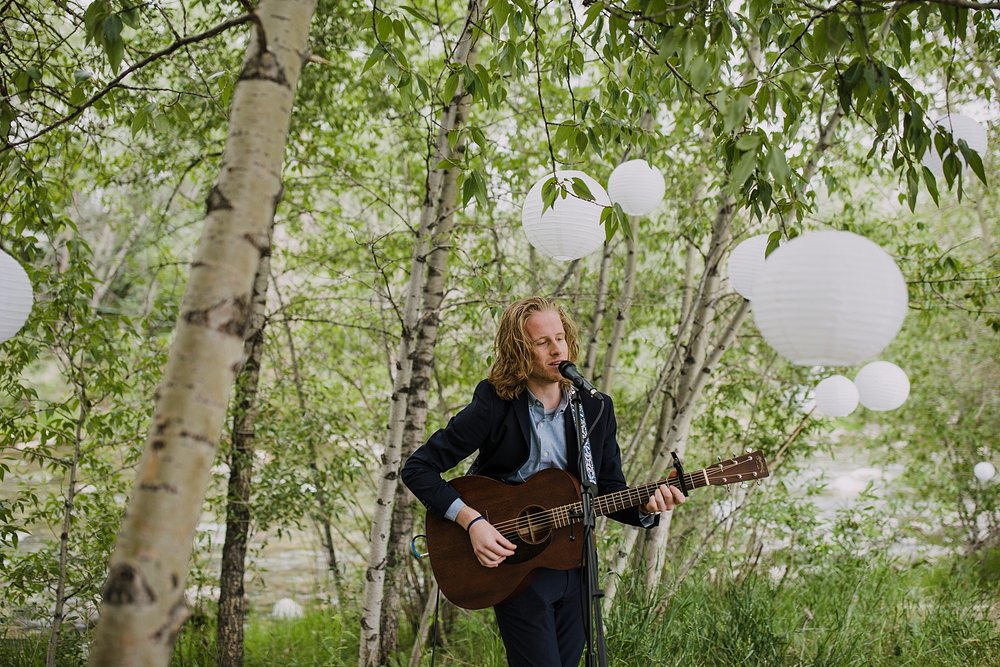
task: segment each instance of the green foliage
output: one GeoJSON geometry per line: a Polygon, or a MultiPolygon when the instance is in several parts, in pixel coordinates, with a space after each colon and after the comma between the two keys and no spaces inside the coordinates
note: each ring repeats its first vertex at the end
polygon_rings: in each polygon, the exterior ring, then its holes
{"type": "MultiPolygon", "coordinates": [[[[870,652],[876,665],[898,660],[987,663],[998,651],[979,613],[977,593],[960,587],[953,603],[900,564],[864,565],[849,554],[880,549],[903,537],[952,551],[970,548],[987,564],[997,558],[984,545],[997,521],[999,487],[975,483],[970,466],[996,457],[997,413],[995,220],[1000,201],[986,183],[996,174],[995,122],[987,155],[976,155],[934,123],[943,114],[975,104],[980,117],[996,117],[990,66],[1000,50],[996,13],[933,3],[816,6],[794,0],[753,0],[740,4],[671,5],[658,0],[577,4],[493,0],[477,25],[478,53],[471,63],[456,63],[452,51],[465,3],[341,3],[323,0],[316,15],[286,152],[285,191],[277,212],[252,499],[256,545],[314,522],[320,490],[333,507],[348,596],[360,585],[373,476],[382,446],[418,223],[433,172],[457,172],[458,203],[431,390],[429,429],[443,425],[490,363],[492,332],[502,303],[529,293],[558,294],[588,333],[601,297],[612,310],[624,289],[623,250],[633,240],[639,276],[613,386],[623,445],[635,436],[629,477],[639,477],[653,437],[639,422],[675,389],[651,389],[676,340],[722,199],[734,197],[733,238],[768,232],[767,252],[809,228],[849,229],[874,239],[898,259],[910,288],[911,316],[887,356],[907,369],[914,387],[909,404],[894,414],[862,413],[844,422],[804,420],[800,403],[825,371],[790,367],[775,356],[749,321],[714,370],[694,419],[686,460],[699,466],[747,446],[784,459],[766,486],[747,495],[696,495],[675,520],[677,560],[694,567],[662,616],[653,603],[629,597],[612,616],[613,642],[624,664],[707,663],[858,664],[870,652]],[[618,161],[640,156],[662,171],[669,185],[665,203],[650,216],[632,220],[615,204],[602,213],[610,262],[602,273],[597,255],[570,266],[541,259],[524,241],[519,214],[526,190],[555,169],[581,169],[604,183],[618,161]],[[902,519],[887,522],[874,510],[827,520],[812,503],[823,483],[794,484],[820,452],[833,451],[835,434],[883,464],[903,470],[888,498],[861,499],[902,519]],[[469,94],[469,120],[447,136],[448,159],[431,163],[443,109],[469,94]],[[782,582],[734,572],[758,538],[774,548],[769,564],[789,574],[782,582]],[[693,549],[737,499],[746,505],[699,553],[693,549]],[[944,610],[935,618],[902,599],[903,585],[918,586],[921,602],[944,610]],[[936,179],[919,161],[932,149],[943,159],[944,179],[936,179]],[[693,283],[685,280],[687,254],[696,259],[693,283]],[[843,116],[830,138],[820,132],[842,111],[843,116]]],[[[97,93],[146,55],[246,10],[238,3],[185,2],[153,7],[103,0],[79,6],[23,0],[0,35],[0,174],[0,245],[24,264],[35,287],[36,307],[22,334],[2,345],[0,371],[0,576],[6,586],[2,620],[49,619],[58,560],[56,547],[74,445],[81,446],[70,546],[71,621],[89,619],[139,451],[208,193],[223,149],[227,113],[249,26],[192,45],[133,73],[105,96],[97,93]]],[[[355,620],[316,612],[284,625],[255,616],[248,635],[248,661],[308,664],[354,661],[355,620]]],[[[487,615],[460,615],[448,639],[458,661],[502,665],[500,645],[487,615]]],[[[176,660],[212,660],[214,622],[204,616],[183,631],[176,660]]],[[[192,585],[214,581],[213,544],[201,540],[192,585]]],[[[565,196],[594,197],[580,180],[543,187],[545,207],[565,196]]],[[[226,467],[220,462],[205,511],[221,513],[226,467]]],[[[717,328],[743,301],[724,290],[716,299],[717,328]]],[[[596,340],[605,342],[614,317],[606,316],[596,340]]]]}
{"type": "MultiPolygon", "coordinates": [[[[352,627],[358,620],[342,609],[325,609],[308,606],[301,618],[282,619],[256,614],[250,616],[245,635],[244,665],[248,667],[268,667],[278,663],[292,667],[311,667],[317,665],[345,665],[357,659],[357,634],[352,627]]],[[[185,625],[178,638],[170,664],[176,667],[208,666],[217,664],[215,613],[205,610],[185,625]]]]}

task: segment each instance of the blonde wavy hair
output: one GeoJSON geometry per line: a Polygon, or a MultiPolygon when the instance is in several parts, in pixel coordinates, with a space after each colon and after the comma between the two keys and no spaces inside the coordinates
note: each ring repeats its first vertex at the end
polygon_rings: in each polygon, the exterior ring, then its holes
{"type": "Polygon", "coordinates": [[[511,400],[521,393],[529,376],[533,360],[532,353],[532,342],[528,340],[525,325],[528,319],[536,313],[548,310],[555,311],[559,316],[565,331],[569,360],[575,362],[579,352],[577,327],[559,304],[549,298],[538,296],[519,299],[510,304],[501,315],[494,342],[495,360],[489,371],[488,379],[496,390],[499,397],[504,400],[511,400]]]}

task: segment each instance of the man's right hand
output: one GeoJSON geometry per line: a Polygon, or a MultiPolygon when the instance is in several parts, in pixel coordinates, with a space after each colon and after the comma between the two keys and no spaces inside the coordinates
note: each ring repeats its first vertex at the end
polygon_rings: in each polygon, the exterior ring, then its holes
{"type": "Polygon", "coordinates": [[[478,560],[484,567],[495,568],[507,558],[515,553],[516,546],[506,538],[486,520],[477,521],[468,528],[468,531],[473,550],[478,560]]]}

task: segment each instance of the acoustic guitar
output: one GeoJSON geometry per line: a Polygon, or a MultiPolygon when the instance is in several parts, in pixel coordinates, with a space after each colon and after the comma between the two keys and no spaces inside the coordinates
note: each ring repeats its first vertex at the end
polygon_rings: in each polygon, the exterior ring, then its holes
{"type": "MultiPolygon", "coordinates": [[[[480,512],[496,529],[517,546],[515,553],[495,568],[482,567],[474,554],[468,534],[456,522],[427,515],[425,525],[426,542],[434,575],[441,591],[449,601],[462,608],[479,609],[495,605],[511,597],[527,584],[533,571],[540,568],[563,570],[581,567],[583,550],[581,519],[582,507],[579,483],[571,474],[559,469],[544,469],[522,484],[512,485],[481,476],[465,476],[449,481],[466,503],[480,512]]],[[[687,490],[710,485],[724,485],[761,479],[769,475],[763,454],[754,451],[678,477],[675,471],[666,479],[598,496],[593,499],[593,514],[600,516],[643,505],[659,485],[666,484],[687,490]]]]}

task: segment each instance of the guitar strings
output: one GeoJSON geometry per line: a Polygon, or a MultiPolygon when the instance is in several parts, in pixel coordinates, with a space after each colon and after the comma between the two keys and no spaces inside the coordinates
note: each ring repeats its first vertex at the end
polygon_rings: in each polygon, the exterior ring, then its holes
{"type": "MultiPolygon", "coordinates": [[[[582,501],[495,523],[494,527],[507,539],[519,539],[522,534],[552,529],[569,525],[571,516],[579,514],[582,509],[582,501]]],[[[624,499],[634,497],[638,502],[627,501],[622,503],[621,510],[638,505],[644,496],[648,497],[659,485],[682,486],[677,476],[596,497],[594,502],[604,509],[600,514],[607,514],[624,499]]],[[[683,478],[687,488],[697,488],[702,481],[706,486],[713,480],[724,479],[731,474],[721,463],[716,466],[685,474],[683,478]]],[[[732,462],[733,467],[741,462],[732,462]]]]}

